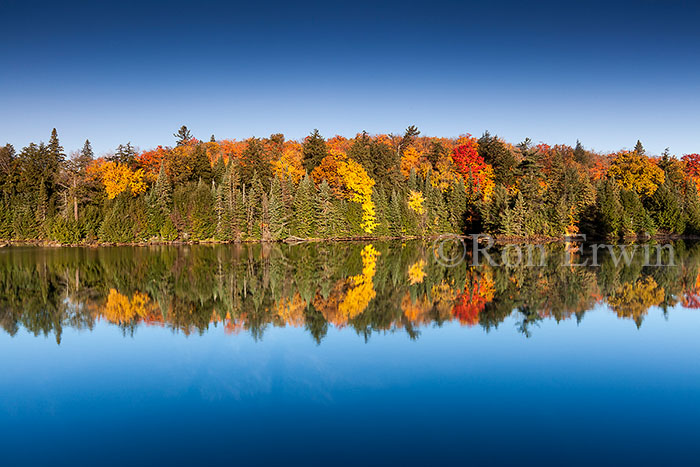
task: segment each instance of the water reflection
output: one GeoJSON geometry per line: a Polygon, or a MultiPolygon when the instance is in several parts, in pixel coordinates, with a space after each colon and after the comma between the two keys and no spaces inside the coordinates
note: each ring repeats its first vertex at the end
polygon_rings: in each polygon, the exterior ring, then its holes
{"type": "Polygon", "coordinates": [[[561,267],[566,261],[566,245],[547,245],[544,266],[529,267],[522,265],[494,267],[487,264],[446,267],[436,260],[431,244],[415,241],[403,243],[393,242],[284,245],[215,245],[54,249],[11,247],[0,250],[0,326],[12,336],[22,327],[37,335],[53,335],[60,344],[62,330],[67,327],[91,329],[98,320],[108,321],[130,335],[139,325],[162,326],[187,334],[222,326],[229,333],[248,332],[261,339],[269,326],[303,327],[320,343],[330,327],[349,328],[368,338],[374,332],[401,331],[416,339],[422,327],[456,321],[466,326],[480,326],[489,331],[514,314],[518,319],[518,329],[527,337],[541,319],[580,319],[598,304],[606,304],[619,318],[628,319],[641,326],[650,307],[659,307],[666,311],[678,303],[687,308],[700,308],[700,245],[675,242],[675,267],[645,267],[643,257],[635,257],[628,263],[614,261],[610,254],[599,257],[599,267],[561,267]]]}

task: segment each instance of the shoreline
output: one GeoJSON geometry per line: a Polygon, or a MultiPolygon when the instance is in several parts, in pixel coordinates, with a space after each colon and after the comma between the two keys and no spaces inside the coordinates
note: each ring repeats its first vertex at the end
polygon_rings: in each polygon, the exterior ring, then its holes
{"type": "MultiPolygon", "coordinates": [[[[268,244],[281,243],[292,245],[307,243],[320,243],[388,241],[429,240],[435,240],[446,238],[472,239],[472,235],[456,234],[438,234],[440,235],[417,236],[361,236],[322,238],[310,238],[290,237],[279,240],[243,240],[225,241],[209,239],[205,240],[146,241],[136,242],[97,242],[63,243],[46,240],[0,240],[0,248],[15,246],[28,246],[49,248],[76,247],[92,248],[129,246],[136,247],[159,246],[222,245],[251,244],[268,244]]],[[[606,240],[614,244],[623,244],[640,242],[644,243],[654,241],[700,240],[700,236],[694,235],[657,234],[652,236],[628,236],[611,240],[604,237],[588,237],[584,242],[589,243],[599,240],[606,240]]],[[[566,238],[541,236],[529,237],[507,236],[498,235],[493,237],[495,246],[514,244],[539,244],[566,243],[566,238]]],[[[479,235],[488,235],[481,232],[479,235]]]]}

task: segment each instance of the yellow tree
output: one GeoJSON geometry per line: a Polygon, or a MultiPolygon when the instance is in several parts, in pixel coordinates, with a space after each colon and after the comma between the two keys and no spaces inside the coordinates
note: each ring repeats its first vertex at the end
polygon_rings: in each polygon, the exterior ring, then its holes
{"type": "Polygon", "coordinates": [[[663,170],[647,157],[636,152],[619,152],[614,158],[608,171],[608,175],[614,178],[623,189],[636,191],[639,195],[651,196],[664,181],[665,177],[663,170]]]}
{"type": "Polygon", "coordinates": [[[280,158],[272,163],[273,173],[280,178],[291,178],[296,185],[304,175],[302,146],[300,143],[292,141],[293,142],[285,142],[280,158]]]}
{"type": "Polygon", "coordinates": [[[372,197],[372,192],[375,182],[367,173],[361,164],[347,157],[345,153],[332,148],[329,155],[323,158],[320,164],[313,171],[311,175],[315,183],[320,183],[325,179],[337,196],[346,198],[352,201],[360,203],[363,211],[362,221],[360,227],[367,233],[372,233],[378,224],[376,218],[375,207],[372,197]]]}
{"type": "Polygon", "coordinates": [[[362,219],[360,226],[366,233],[372,233],[378,224],[376,219],[375,206],[372,197],[372,193],[375,182],[367,173],[361,165],[352,159],[346,158],[338,162],[338,172],[349,192],[352,200],[361,204],[363,212],[362,219]]]}
{"type": "Polygon", "coordinates": [[[128,190],[135,196],[145,192],[147,187],[143,169],[139,169],[134,171],[125,164],[121,164],[110,161],[101,163],[97,169],[101,176],[105,190],[109,199],[113,199],[119,194],[128,190]]]}

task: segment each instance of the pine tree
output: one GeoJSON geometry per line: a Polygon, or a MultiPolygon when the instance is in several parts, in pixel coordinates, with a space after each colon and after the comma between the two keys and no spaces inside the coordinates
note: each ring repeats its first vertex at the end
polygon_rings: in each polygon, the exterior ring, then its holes
{"type": "Polygon", "coordinates": [[[388,201],[386,197],[384,189],[380,186],[375,185],[373,189],[372,199],[374,200],[375,208],[375,213],[378,225],[373,233],[377,236],[385,236],[389,235],[388,201]]]}
{"type": "Polygon", "coordinates": [[[687,178],[684,180],[683,199],[683,209],[687,232],[696,235],[700,234],[700,202],[696,185],[691,179],[687,178]]]}
{"type": "Polygon", "coordinates": [[[597,198],[597,206],[598,216],[597,223],[599,227],[598,232],[611,237],[617,236],[621,233],[623,217],[622,216],[623,210],[620,198],[620,192],[618,184],[614,179],[607,178],[599,183],[597,198]]]}
{"type": "Polygon", "coordinates": [[[528,234],[525,228],[528,211],[522,193],[518,193],[516,197],[511,216],[509,229],[512,235],[519,236],[527,236],[528,234]]]}
{"type": "Polygon", "coordinates": [[[240,241],[246,238],[248,229],[247,222],[247,199],[245,185],[241,185],[241,187],[235,189],[234,196],[233,210],[234,230],[234,238],[236,241],[240,241]]]}
{"type": "Polygon", "coordinates": [[[316,232],[315,224],[316,212],[316,191],[310,178],[307,173],[299,184],[294,201],[294,211],[295,215],[294,230],[294,235],[303,238],[309,238],[314,236],[316,232]]]}
{"type": "Polygon", "coordinates": [[[502,217],[502,213],[505,213],[508,209],[509,205],[508,200],[508,192],[502,184],[496,184],[492,197],[490,201],[482,205],[482,217],[484,221],[484,227],[486,232],[492,234],[502,233],[504,230],[504,225],[502,217]]]}
{"type": "Polygon", "coordinates": [[[673,192],[668,177],[657,189],[651,197],[646,200],[647,207],[652,218],[656,226],[661,230],[668,233],[682,234],[685,230],[685,220],[677,197],[673,192]]]}
{"type": "Polygon", "coordinates": [[[389,229],[392,236],[400,236],[404,234],[404,220],[401,205],[401,199],[396,190],[393,190],[390,198],[389,207],[389,229]]]}
{"type": "Polygon", "coordinates": [[[109,160],[121,164],[125,164],[130,166],[134,165],[137,151],[131,144],[129,141],[125,144],[120,144],[115,151],[114,155],[107,158],[109,160]]]}
{"type": "Polygon", "coordinates": [[[205,184],[210,184],[213,174],[211,164],[205,148],[203,144],[197,144],[192,155],[192,180],[197,181],[202,180],[205,184]]]}
{"type": "Polygon", "coordinates": [[[451,228],[454,233],[465,233],[466,225],[465,221],[466,219],[467,199],[466,190],[463,178],[460,177],[457,182],[452,183],[448,193],[449,193],[448,207],[450,224],[451,228]]]}
{"type": "Polygon", "coordinates": [[[154,201],[161,215],[164,217],[170,215],[170,210],[172,195],[171,185],[165,170],[164,164],[161,163],[160,170],[153,189],[154,201]]]}
{"type": "Polygon", "coordinates": [[[204,240],[213,238],[216,226],[216,215],[214,211],[215,202],[214,195],[210,186],[200,179],[191,197],[191,202],[190,221],[192,238],[195,240],[204,240]]]}
{"type": "Polygon", "coordinates": [[[307,173],[311,173],[315,167],[316,167],[321,163],[322,159],[328,155],[328,149],[324,138],[320,134],[318,130],[314,129],[310,136],[306,137],[303,144],[303,165],[307,173]]]}
{"type": "Polygon", "coordinates": [[[65,155],[63,147],[60,145],[57,130],[53,127],[47,148],[50,156],[53,160],[56,165],[60,165],[65,159],[65,155]]]}
{"type": "Polygon", "coordinates": [[[496,136],[491,136],[488,131],[478,140],[478,153],[485,161],[493,166],[495,175],[494,179],[495,183],[509,186],[515,181],[517,161],[509,148],[496,136]]]}
{"type": "Polygon", "coordinates": [[[216,161],[212,170],[212,175],[214,181],[217,185],[221,183],[226,171],[227,166],[224,161],[223,157],[219,156],[216,161]]]}
{"type": "Polygon", "coordinates": [[[279,178],[275,177],[272,182],[269,197],[269,214],[270,224],[269,229],[272,240],[278,240],[286,237],[288,219],[287,210],[284,204],[282,189],[282,184],[279,178]]]}
{"type": "Polygon", "coordinates": [[[634,152],[638,155],[642,156],[645,155],[645,151],[646,152],[640,140],[637,140],[634,150],[634,152]]]}
{"type": "Polygon", "coordinates": [[[262,202],[263,186],[256,171],[253,175],[249,191],[247,195],[246,204],[246,219],[248,236],[253,239],[261,239],[262,207],[262,202]]]}
{"type": "Polygon", "coordinates": [[[577,139],[576,144],[573,152],[574,160],[580,164],[586,166],[590,165],[591,159],[590,154],[586,151],[581,142],[577,139]]]}
{"type": "Polygon", "coordinates": [[[192,136],[187,126],[183,125],[177,132],[172,135],[176,138],[176,145],[179,146],[184,145],[192,139],[192,136]]]}

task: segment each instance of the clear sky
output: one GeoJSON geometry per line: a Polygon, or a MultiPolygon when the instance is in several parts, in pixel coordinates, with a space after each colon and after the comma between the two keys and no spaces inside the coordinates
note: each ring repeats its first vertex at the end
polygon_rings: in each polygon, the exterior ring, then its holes
{"type": "Polygon", "coordinates": [[[579,138],[586,147],[604,151],[630,147],[640,138],[649,152],[658,154],[667,146],[676,154],[700,151],[700,8],[691,2],[668,1],[602,2],[437,2],[277,2],[213,3],[205,1],[131,2],[35,2],[4,0],[0,4],[0,145],[10,141],[18,149],[32,141],[46,140],[55,126],[67,151],[79,148],[88,137],[99,154],[128,141],[142,149],[174,143],[173,132],[185,123],[198,138],[244,138],[282,132],[289,138],[301,138],[317,127],[325,136],[400,131],[414,123],[427,135],[454,136],[467,132],[478,136],[486,129],[515,143],[529,136],[535,142],[574,144],[579,138]]]}

